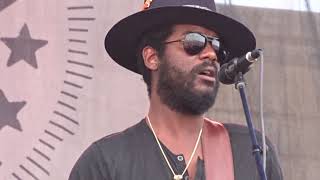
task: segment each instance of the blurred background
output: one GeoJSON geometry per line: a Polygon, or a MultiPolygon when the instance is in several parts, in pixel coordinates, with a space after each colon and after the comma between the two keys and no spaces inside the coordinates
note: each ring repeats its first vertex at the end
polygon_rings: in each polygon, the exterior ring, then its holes
{"type": "MultiPolygon", "coordinates": [[[[71,169],[80,155],[92,142],[108,134],[119,131],[140,121],[148,111],[148,99],[145,86],[141,77],[122,68],[113,62],[104,50],[104,38],[107,31],[119,20],[142,9],[143,0],[98,0],[75,0],[63,1],[49,0],[45,1],[39,0],[28,1],[24,0],[0,0],[0,179],[47,180],[67,179],[71,169]]],[[[320,165],[320,142],[317,138],[320,126],[320,50],[320,0],[216,0],[218,11],[240,21],[249,27],[256,35],[258,47],[264,49],[264,104],[264,116],[267,135],[273,143],[280,160],[285,179],[292,180],[318,180],[320,165]]],[[[211,118],[221,122],[246,124],[239,96],[233,85],[222,85],[215,105],[206,115],[211,118]]],[[[248,96],[256,128],[261,129],[259,104],[260,106],[259,87],[261,66],[258,62],[246,76],[248,96]]]]}

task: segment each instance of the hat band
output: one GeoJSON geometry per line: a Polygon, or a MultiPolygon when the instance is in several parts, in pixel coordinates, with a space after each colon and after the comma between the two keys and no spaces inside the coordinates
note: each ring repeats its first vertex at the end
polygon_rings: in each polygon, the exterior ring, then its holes
{"type": "Polygon", "coordinates": [[[181,5],[185,7],[190,7],[195,8],[202,9],[210,11],[213,11],[209,9],[209,8],[197,5],[181,5]]]}

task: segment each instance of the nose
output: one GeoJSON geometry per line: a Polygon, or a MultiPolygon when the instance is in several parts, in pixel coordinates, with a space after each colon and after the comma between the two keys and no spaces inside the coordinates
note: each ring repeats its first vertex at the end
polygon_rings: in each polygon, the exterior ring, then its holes
{"type": "Polygon", "coordinates": [[[217,60],[217,55],[215,51],[212,46],[208,43],[207,43],[205,48],[204,48],[200,54],[200,59],[203,60],[208,59],[213,61],[217,61],[218,59],[217,60]]]}

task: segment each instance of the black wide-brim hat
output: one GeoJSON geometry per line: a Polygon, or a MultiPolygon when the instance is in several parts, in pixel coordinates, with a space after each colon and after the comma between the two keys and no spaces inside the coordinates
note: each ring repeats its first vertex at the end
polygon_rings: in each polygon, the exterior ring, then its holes
{"type": "Polygon", "coordinates": [[[229,53],[228,59],[241,56],[255,48],[256,42],[254,35],[248,28],[239,22],[233,19],[216,12],[216,9],[214,0],[157,0],[149,1],[147,0],[146,6],[146,10],[133,14],[121,20],[113,26],[106,36],[105,41],[105,48],[112,59],[120,65],[136,73],[141,74],[138,69],[136,53],[139,42],[144,33],[151,29],[153,29],[162,25],[185,24],[199,25],[216,32],[223,43],[223,46],[229,53]]]}

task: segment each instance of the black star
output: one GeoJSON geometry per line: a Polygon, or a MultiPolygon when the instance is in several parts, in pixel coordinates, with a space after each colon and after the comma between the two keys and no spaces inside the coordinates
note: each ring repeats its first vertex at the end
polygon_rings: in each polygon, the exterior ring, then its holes
{"type": "Polygon", "coordinates": [[[6,8],[16,1],[17,0],[1,0],[0,3],[0,12],[4,9],[6,8]]]}
{"type": "Polygon", "coordinates": [[[21,60],[23,60],[33,67],[36,68],[38,67],[37,64],[35,53],[38,49],[42,47],[48,43],[48,41],[43,40],[33,39],[31,38],[29,30],[26,24],[25,23],[21,30],[18,37],[14,38],[1,38],[1,39],[7,46],[7,47],[11,49],[11,52],[7,65],[9,67],[21,60]]]}
{"type": "Polygon", "coordinates": [[[4,126],[8,125],[17,130],[22,131],[21,125],[17,119],[17,114],[23,107],[26,103],[25,101],[21,102],[9,102],[2,91],[1,89],[0,91],[0,131],[4,126]]]}

